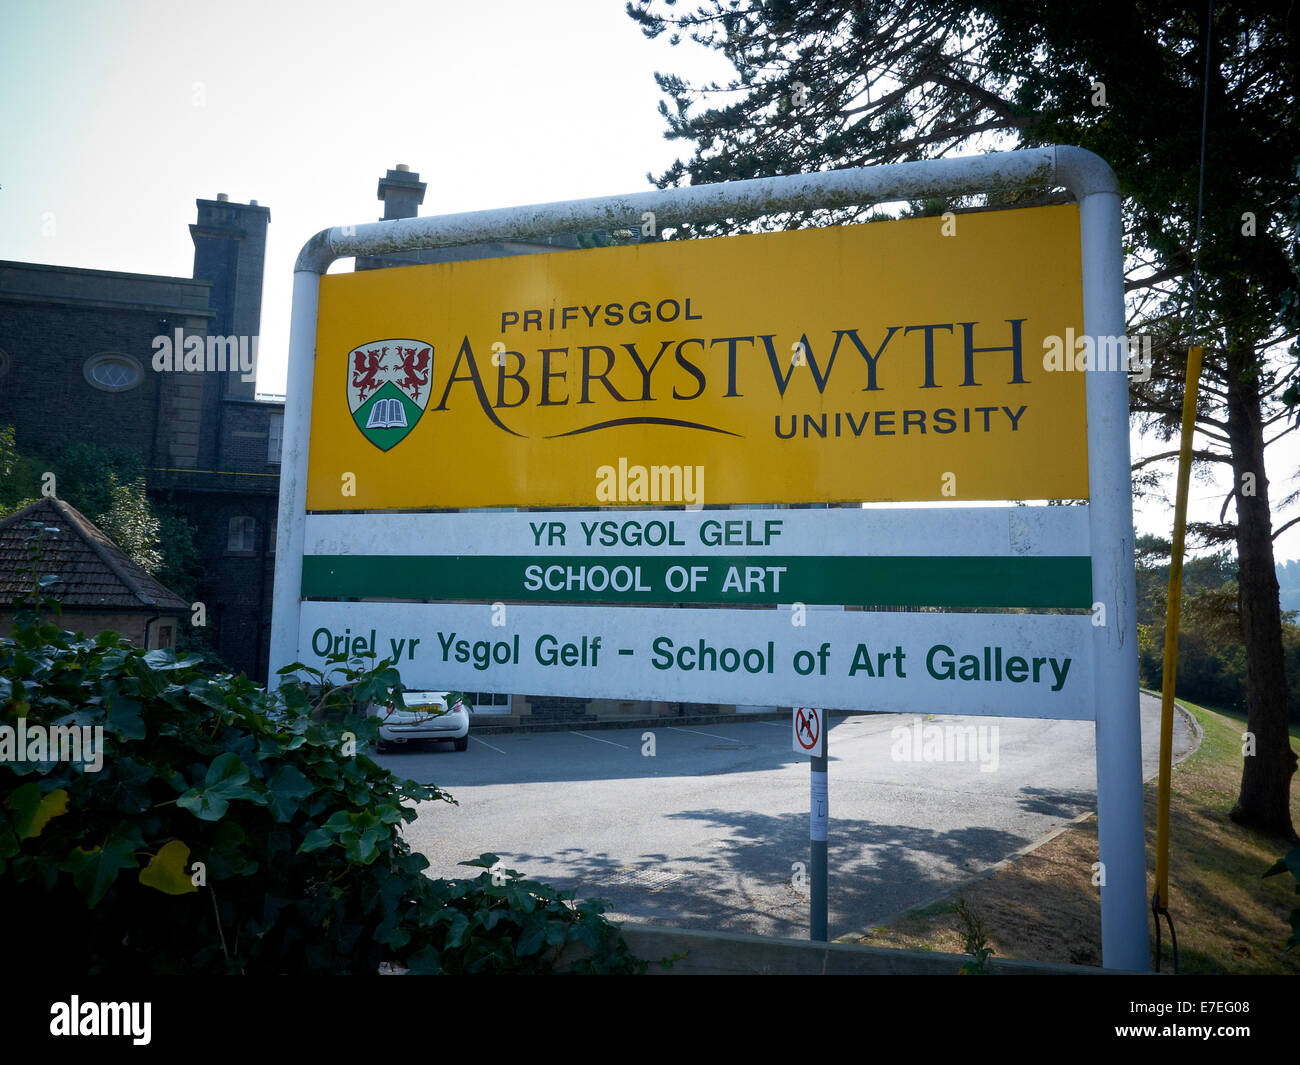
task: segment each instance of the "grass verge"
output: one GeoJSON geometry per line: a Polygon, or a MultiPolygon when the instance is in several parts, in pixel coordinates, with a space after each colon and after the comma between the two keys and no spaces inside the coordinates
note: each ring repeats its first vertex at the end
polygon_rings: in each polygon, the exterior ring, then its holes
{"type": "MultiPolygon", "coordinates": [[[[1226,816],[1238,796],[1242,762],[1242,723],[1232,717],[1179,700],[1205,730],[1201,747],[1172,772],[1170,811],[1170,910],[1178,937],[1180,973],[1300,974],[1300,949],[1281,951],[1289,933],[1287,915],[1298,904],[1291,876],[1261,878],[1287,847],[1234,824],[1226,816]]],[[[1092,884],[1094,864],[1098,859],[1096,814],[1075,824],[1028,855],[926,907],[911,911],[853,941],[871,945],[962,953],[963,924],[952,904],[959,896],[987,929],[995,970],[997,957],[1101,965],[1099,889],[1092,884]]],[[[1148,899],[1154,891],[1157,786],[1154,778],[1144,788],[1148,865],[1148,899]]],[[[1163,929],[1164,971],[1173,971],[1167,927],[1163,929]]],[[[1300,797],[1293,786],[1292,819],[1300,824],[1300,797]]]]}

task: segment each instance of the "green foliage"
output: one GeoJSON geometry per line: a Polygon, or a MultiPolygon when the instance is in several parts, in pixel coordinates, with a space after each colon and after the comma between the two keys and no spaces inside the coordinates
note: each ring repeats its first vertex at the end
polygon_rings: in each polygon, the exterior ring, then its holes
{"type": "MultiPolygon", "coordinates": [[[[1185,562],[1183,574],[1183,601],[1180,622],[1176,691],[1179,697],[1201,704],[1243,713],[1246,705],[1247,659],[1241,635],[1235,560],[1225,551],[1185,562]]],[[[1155,537],[1139,537],[1136,545],[1139,660],[1142,684],[1158,690],[1163,682],[1163,664],[1170,544],[1155,537]]],[[[1300,720],[1300,628],[1288,616],[1281,627],[1289,705],[1293,719],[1300,720]]]]}
{"type": "Polygon", "coordinates": [[[34,455],[44,468],[57,474],[57,496],[69,501],[86,515],[92,517],[111,512],[120,494],[117,490],[121,484],[129,484],[143,478],[143,465],[137,452],[122,448],[108,448],[85,441],[74,441],[67,444],[54,456],[34,455]]]}
{"type": "Polygon", "coordinates": [[[959,975],[984,975],[991,974],[995,971],[990,959],[995,950],[988,944],[986,929],[982,919],[970,906],[960,891],[951,906],[959,921],[964,951],[972,956],[973,960],[964,964],[959,971],[959,975]]]}
{"type": "Polygon", "coordinates": [[[160,524],[151,507],[142,476],[128,482],[121,481],[115,471],[108,469],[105,476],[111,502],[108,509],[92,518],[95,524],[126,553],[135,564],[150,574],[156,574],[163,564],[160,536],[160,524]]]}
{"type": "MultiPolygon", "coordinates": [[[[523,969],[535,972],[553,972],[563,950],[576,943],[590,951],[571,965],[569,972],[596,974],[619,972],[643,972],[646,966],[631,956],[616,929],[601,917],[606,905],[600,900],[572,904],[573,892],[559,892],[549,887],[522,879],[516,871],[501,868],[499,857],[489,853],[460,864],[485,869],[475,880],[444,881],[437,895],[446,912],[451,913],[447,942],[456,952],[444,951],[440,962],[444,972],[461,974],[513,972],[523,969]]],[[[411,968],[420,969],[418,958],[411,968]]]]}
{"type": "MultiPolygon", "coordinates": [[[[1290,850],[1262,875],[1267,877],[1289,871],[1296,880],[1295,891],[1300,896],[1300,847],[1295,847],[1290,850]]],[[[1291,911],[1288,918],[1291,932],[1284,949],[1289,951],[1300,944],[1300,905],[1291,911]]]]}
{"type": "MultiPolygon", "coordinates": [[[[6,480],[11,476],[18,457],[16,445],[15,431],[12,426],[0,426],[0,478],[6,480]]],[[[0,479],[0,485],[5,482],[0,479]]]]}
{"type": "Polygon", "coordinates": [[[516,876],[440,881],[424,875],[428,860],[411,850],[400,830],[416,816],[414,802],[455,801],[436,787],[394,777],[364,754],[378,724],[360,713],[366,702],[392,698],[401,678],[388,660],[365,672],[332,661],[329,674],[307,670],[309,684],[288,680],[271,694],[242,677],[207,672],[198,657],[137,649],[110,632],[88,639],[33,621],[0,640],[0,725],[102,727],[102,767],[70,761],[0,760],[0,893],[15,920],[6,933],[6,953],[30,972],[124,975],[138,973],[375,974],[385,962],[417,972],[632,972],[641,969],[596,901],[573,905],[567,897],[516,876]]]}

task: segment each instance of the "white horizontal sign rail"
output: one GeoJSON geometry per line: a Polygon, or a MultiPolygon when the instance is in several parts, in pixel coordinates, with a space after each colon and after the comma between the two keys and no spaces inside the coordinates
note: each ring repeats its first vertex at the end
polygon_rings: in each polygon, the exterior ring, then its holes
{"type": "Polygon", "coordinates": [[[408,514],[377,513],[311,514],[306,517],[305,555],[444,556],[539,555],[548,554],[588,556],[738,554],[747,555],[1029,557],[1085,556],[1089,554],[1088,506],[1057,506],[794,510],[512,512],[408,514]]]}

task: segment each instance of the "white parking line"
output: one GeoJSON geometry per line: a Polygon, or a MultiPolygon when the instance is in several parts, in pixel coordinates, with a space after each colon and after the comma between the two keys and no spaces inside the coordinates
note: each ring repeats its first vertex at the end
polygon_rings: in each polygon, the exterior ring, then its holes
{"type": "Polygon", "coordinates": [[[708,737],[722,740],[732,743],[738,743],[743,742],[733,738],[702,732],[696,730],[688,729],[672,726],[667,726],[670,730],[688,732],[708,737]]]}
{"type": "Polygon", "coordinates": [[[571,731],[569,734],[612,745],[617,746],[623,749],[629,749],[627,746],[603,739],[599,737],[591,736],[575,731],[571,731]]]}
{"type": "Polygon", "coordinates": [[[480,743],[501,754],[505,755],[507,753],[499,748],[498,748],[475,736],[469,737],[476,742],[480,743]]]}
{"type": "Polygon", "coordinates": [[[761,721],[755,723],[784,729],[788,729],[791,727],[788,723],[776,722],[761,721]]]}

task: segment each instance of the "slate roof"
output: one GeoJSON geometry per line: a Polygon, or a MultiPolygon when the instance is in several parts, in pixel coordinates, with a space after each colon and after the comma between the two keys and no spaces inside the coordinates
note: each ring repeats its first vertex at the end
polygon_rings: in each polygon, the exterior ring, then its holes
{"type": "Polygon", "coordinates": [[[57,574],[62,580],[48,589],[47,593],[60,599],[64,612],[100,612],[145,611],[168,614],[189,612],[190,605],[134,563],[113,541],[73,506],[58,498],[46,498],[0,520],[0,610],[11,608],[17,595],[31,588],[29,540],[33,530],[25,523],[35,521],[58,532],[44,535],[41,559],[41,574],[57,574]]]}

